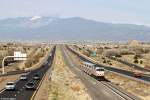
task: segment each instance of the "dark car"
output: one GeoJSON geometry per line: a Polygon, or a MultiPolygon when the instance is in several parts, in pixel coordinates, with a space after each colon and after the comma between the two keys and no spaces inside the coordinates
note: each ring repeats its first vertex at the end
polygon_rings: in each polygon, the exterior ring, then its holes
{"type": "Polygon", "coordinates": [[[34,80],[40,80],[40,78],[39,74],[35,74],[33,77],[34,80]]]}
{"type": "Polygon", "coordinates": [[[35,90],[35,84],[32,82],[28,82],[25,86],[26,89],[29,90],[35,90]]]}

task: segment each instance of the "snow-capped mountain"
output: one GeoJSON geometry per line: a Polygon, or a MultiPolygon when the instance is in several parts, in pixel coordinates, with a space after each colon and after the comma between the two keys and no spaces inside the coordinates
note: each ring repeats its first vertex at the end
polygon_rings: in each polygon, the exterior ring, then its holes
{"type": "Polygon", "coordinates": [[[60,39],[65,40],[125,40],[132,39],[145,40],[149,40],[150,34],[150,28],[142,25],[124,24],[116,24],[100,22],[95,21],[77,17],[69,18],[62,18],[48,17],[35,16],[31,17],[24,17],[12,18],[1,20],[0,21],[0,39],[13,39],[36,40],[47,40],[51,39],[58,40],[60,39]]]}

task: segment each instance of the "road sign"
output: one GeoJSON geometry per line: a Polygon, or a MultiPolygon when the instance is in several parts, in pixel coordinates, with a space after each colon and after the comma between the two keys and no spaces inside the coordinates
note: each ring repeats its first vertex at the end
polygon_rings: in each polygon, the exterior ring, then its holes
{"type": "Polygon", "coordinates": [[[20,60],[18,61],[23,60],[27,60],[27,54],[25,53],[20,52],[22,51],[15,51],[14,54],[14,60],[18,60],[16,61],[20,60]]]}

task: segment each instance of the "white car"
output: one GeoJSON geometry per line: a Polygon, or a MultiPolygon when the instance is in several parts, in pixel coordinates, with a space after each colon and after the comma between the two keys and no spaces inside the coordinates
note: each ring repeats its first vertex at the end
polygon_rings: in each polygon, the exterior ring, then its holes
{"type": "Polygon", "coordinates": [[[20,76],[20,80],[27,80],[27,76],[28,75],[24,74],[20,76]]]}
{"type": "Polygon", "coordinates": [[[5,86],[6,90],[15,90],[15,88],[16,84],[13,82],[7,82],[5,86]]]}

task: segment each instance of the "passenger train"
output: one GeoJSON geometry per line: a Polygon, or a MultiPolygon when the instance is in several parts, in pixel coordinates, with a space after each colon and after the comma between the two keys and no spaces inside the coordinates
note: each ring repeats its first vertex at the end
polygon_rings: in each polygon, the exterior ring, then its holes
{"type": "Polygon", "coordinates": [[[105,78],[104,77],[105,69],[103,67],[99,67],[98,65],[92,63],[86,62],[82,62],[82,63],[81,67],[84,72],[96,78],[97,79],[105,78]]]}

